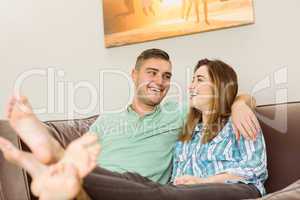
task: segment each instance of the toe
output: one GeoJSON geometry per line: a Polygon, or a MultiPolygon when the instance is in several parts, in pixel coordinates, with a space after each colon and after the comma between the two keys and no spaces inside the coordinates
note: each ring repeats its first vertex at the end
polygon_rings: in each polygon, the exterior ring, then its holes
{"type": "Polygon", "coordinates": [[[5,108],[5,114],[8,119],[11,117],[11,113],[16,102],[16,100],[14,96],[11,96],[8,101],[8,103],[5,108]]]}
{"type": "Polygon", "coordinates": [[[92,149],[90,149],[89,153],[94,156],[98,156],[100,152],[100,146],[98,146],[92,149]]]}
{"type": "Polygon", "coordinates": [[[17,150],[15,146],[14,148],[14,145],[8,140],[2,137],[0,137],[0,148],[4,153],[5,154],[11,154],[17,150]]]}
{"type": "Polygon", "coordinates": [[[90,147],[92,145],[97,142],[97,137],[94,135],[88,134],[86,134],[80,138],[76,141],[76,144],[79,144],[86,148],[86,147],[90,147]]]}
{"type": "Polygon", "coordinates": [[[66,174],[72,177],[75,176],[73,177],[78,177],[78,173],[77,169],[74,165],[70,164],[65,164],[64,167],[65,165],[64,171],[66,174]]]}

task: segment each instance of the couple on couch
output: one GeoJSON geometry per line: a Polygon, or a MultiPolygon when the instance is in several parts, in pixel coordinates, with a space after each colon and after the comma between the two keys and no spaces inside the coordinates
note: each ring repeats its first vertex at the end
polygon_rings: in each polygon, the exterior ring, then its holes
{"type": "Polygon", "coordinates": [[[222,61],[204,59],[199,61],[194,70],[193,79],[189,89],[189,112],[174,102],[161,103],[169,89],[172,75],[171,62],[168,54],[160,49],[148,49],[141,53],[137,59],[135,67],[132,72],[132,77],[136,90],[132,104],[121,113],[101,115],[85,135],[71,143],[67,148],[63,149],[33,113],[27,98],[17,95],[12,97],[8,103],[6,112],[8,120],[19,136],[31,148],[32,153],[20,151],[4,138],[0,138],[0,148],[7,160],[25,169],[32,176],[31,190],[33,194],[44,200],[64,200],[76,198],[120,200],[161,199],[184,199],[188,200],[201,199],[243,199],[256,198],[265,195],[264,182],[267,178],[266,153],[264,138],[257,120],[250,107],[252,101],[251,97],[245,95],[237,97],[238,85],[236,73],[231,67],[222,61]]]}

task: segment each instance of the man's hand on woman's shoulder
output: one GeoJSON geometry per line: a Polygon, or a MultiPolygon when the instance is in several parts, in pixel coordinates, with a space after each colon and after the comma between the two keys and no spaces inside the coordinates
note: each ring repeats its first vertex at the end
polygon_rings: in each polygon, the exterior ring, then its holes
{"type": "MultiPolygon", "coordinates": [[[[255,105],[252,103],[248,104],[246,100],[249,98],[251,99],[250,102],[253,102],[252,97],[250,96],[244,96],[240,97],[237,98],[241,98],[236,100],[232,106],[232,117],[233,127],[237,140],[239,140],[241,133],[246,139],[251,140],[255,140],[257,136],[260,131],[260,126],[256,116],[254,112],[255,105]]],[[[255,104],[255,100],[254,101],[254,103],[255,104]]]]}

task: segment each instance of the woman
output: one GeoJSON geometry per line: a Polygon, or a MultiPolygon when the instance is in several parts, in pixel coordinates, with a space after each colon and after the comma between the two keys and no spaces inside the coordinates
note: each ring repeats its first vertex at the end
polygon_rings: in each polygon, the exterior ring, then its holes
{"type": "Polygon", "coordinates": [[[245,140],[242,136],[238,141],[234,134],[231,119],[231,106],[237,94],[238,89],[237,76],[233,69],[225,63],[221,61],[204,59],[199,61],[194,71],[193,81],[190,87],[190,111],[183,131],[175,147],[173,173],[170,184],[164,186],[153,182],[137,174],[128,173],[122,174],[113,173],[97,167],[96,172],[89,174],[84,183],[85,188],[89,195],[94,199],[128,199],[132,200],[137,199],[207,199],[238,199],[255,198],[265,194],[265,190],[263,184],[267,178],[266,159],[266,152],[264,140],[262,133],[260,133],[256,141],[251,141],[245,140]]]}
{"type": "Polygon", "coordinates": [[[230,118],[231,106],[237,94],[238,89],[237,82],[237,77],[233,69],[221,61],[210,61],[206,59],[198,62],[194,72],[193,82],[190,87],[190,110],[184,130],[176,145],[175,151],[173,175],[172,180],[177,184],[189,184],[217,182],[223,182],[227,181],[234,182],[238,181],[254,184],[261,193],[265,194],[263,183],[267,177],[266,164],[266,156],[264,140],[261,133],[257,141],[248,141],[241,137],[239,141],[234,137],[232,123],[230,118]]]}

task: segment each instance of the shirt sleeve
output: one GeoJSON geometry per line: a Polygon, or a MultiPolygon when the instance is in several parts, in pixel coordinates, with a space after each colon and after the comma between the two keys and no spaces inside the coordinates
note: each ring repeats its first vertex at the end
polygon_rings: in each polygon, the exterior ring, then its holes
{"type": "Polygon", "coordinates": [[[243,177],[247,180],[251,180],[266,179],[267,173],[267,169],[266,150],[265,143],[262,132],[260,131],[256,140],[255,141],[251,140],[246,140],[242,135],[238,142],[238,146],[240,154],[242,159],[233,166],[233,167],[226,170],[225,171],[231,174],[243,177]]]}

